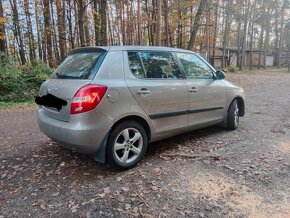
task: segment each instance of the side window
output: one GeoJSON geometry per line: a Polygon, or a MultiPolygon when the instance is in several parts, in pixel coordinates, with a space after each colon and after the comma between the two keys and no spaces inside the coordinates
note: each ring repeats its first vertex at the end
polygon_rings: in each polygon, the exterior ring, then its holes
{"type": "Polygon", "coordinates": [[[209,66],[209,65],[196,55],[194,54],[181,53],[177,53],[177,57],[178,57],[183,67],[186,77],[186,78],[193,79],[212,79],[213,77],[213,71],[209,66]]]}
{"type": "Polygon", "coordinates": [[[132,72],[137,78],[158,79],[178,79],[182,78],[181,72],[180,71],[171,54],[172,53],[164,52],[128,52],[129,61],[129,65],[132,72]]]}
{"type": "Polygon", "coordinates": [[[128,52],[128,54],[129,66],[131,71],[134,75],[135,77],[140,78],[145,78],[145,73],[143,68],[142,63],[140,59],[139,53],[135,52],[128,52]]]}

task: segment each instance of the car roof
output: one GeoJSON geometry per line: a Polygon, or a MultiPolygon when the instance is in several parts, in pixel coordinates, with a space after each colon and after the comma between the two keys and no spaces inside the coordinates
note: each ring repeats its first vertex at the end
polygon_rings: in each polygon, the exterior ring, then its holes
{"type": "Polygon", "coordinates": [[[108,51],[161,51],[174,52],[178,52],[195,53],[193,52],[188,50],[176,48],[168,47],[147,46],[89,46],[87,47],[82,47],[75,49],[70,52],[70,54],[72,54],[80,52],[101,51],[99,50],[108,51]]]}

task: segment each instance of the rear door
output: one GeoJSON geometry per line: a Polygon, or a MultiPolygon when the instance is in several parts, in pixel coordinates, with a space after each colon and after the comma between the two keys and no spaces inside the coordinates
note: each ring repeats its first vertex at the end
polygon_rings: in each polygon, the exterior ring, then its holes
{"type": "Polygon", "coordinates": [[[129,52],[124,52],[126,76],[126,82],[132,94],[147,115],[151,120],[157,134],[170,131],[182,130],[187,127],[187,118],[188,100],[187,87],[184,79],[177,65],[173,56],[170,52],[157,51],[144,51],[140,52],[136,51],[127,51],[129,52]]]}
{"type": "Polygon", "coordinates": [[[191,53],[176,53],[177,57],[181,64],[183,69],[186,76],[186,82],[188,90],[189,95],[189,111],[188,118],[189,126],[194,126],[201,125],[212,122],[223,120],[224,116],[224,112],[226,100],[226,89],[224,84],[222,80],[215,80],[213,76],[214,71],[202,58],[195,54],[191,53]]]}

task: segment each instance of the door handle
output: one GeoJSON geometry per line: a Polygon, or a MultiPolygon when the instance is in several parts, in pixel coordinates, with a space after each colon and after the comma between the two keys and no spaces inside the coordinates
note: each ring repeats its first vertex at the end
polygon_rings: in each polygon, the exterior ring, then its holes
{"type": "Polygon", "coordinates": [[[194,93],[198,92],[198,89],[195,87],[191,87],[193,88],[189,89],[189,92],[194,93]]]}
{"type": "Polygon", "coordinates": [[[146,89],[142,89],[138,91],[137,90],[137,94],[150,94],[150,91],[146,89]]]}

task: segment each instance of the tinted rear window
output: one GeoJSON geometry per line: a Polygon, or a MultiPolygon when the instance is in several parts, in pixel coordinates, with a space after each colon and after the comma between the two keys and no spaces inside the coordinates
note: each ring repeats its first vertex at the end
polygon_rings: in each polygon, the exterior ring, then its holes
{"type": "Polygon", "coordinates": [[[81,53],[76,53],[69,56],[64,60],[62,64],[58,67],[54,73],[51,78],[56,79],[93,79],[102,63],[107,52],[103,51],[102,51],[97,52],[81,53]]]}

